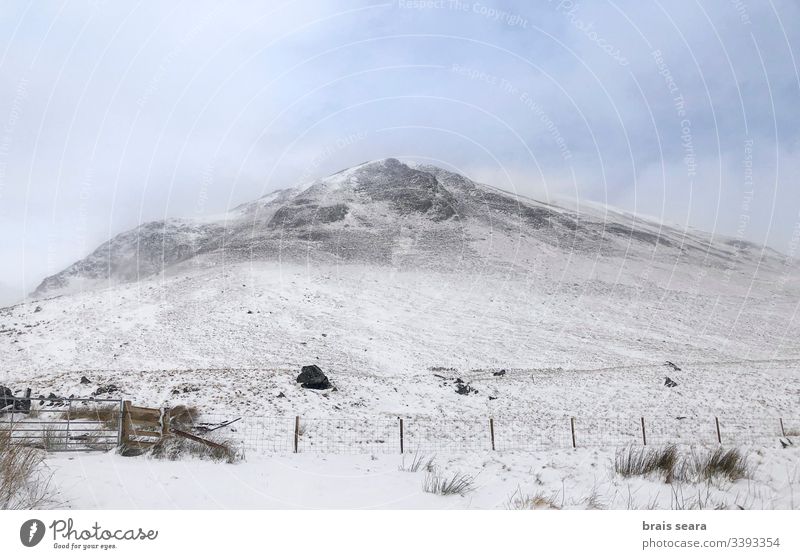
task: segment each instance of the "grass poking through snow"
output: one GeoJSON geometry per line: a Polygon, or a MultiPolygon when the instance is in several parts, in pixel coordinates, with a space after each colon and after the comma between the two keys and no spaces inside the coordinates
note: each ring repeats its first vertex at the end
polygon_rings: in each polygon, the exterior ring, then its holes
{"type": "Polygon", "coordinates": [[[423,470],[427,472],[432,472],[435,468],[435,456],[426,459],[426,457],[417,453],[416,452],[411,460],[410,464],[406,465],[405,456],[403,456],[401,464],[399,467],[400,471],[409,472],[416,472],[423,470]]]}
{"type": "Polygon", "coordinates": [[[661,475],[666,483],[711,481],[721,479],[732,481],[751,478],[753,473],[746,456],[737,448],[725,449],[720,447],[713,450],[697,452],[693,450],[688,456],[681,456],[674,444],[660,448],[628,446],[617,451],[614,467],[616,472],[624,477],[643,476],[654,474],[661,475]]]}
{"type": "Polygon", "coordinates": [[[457,472],[449,476],[434,469],[434,470],[427,473],[422,487],[425,492],[443,496],[456,495],[463,496],[470,492],[475,490],[475,477],[467,474],[462,474],[457,472]]]}
{"type": "Polygon", "coordinates": [[[39,449],[29,446],[17,444],[11,441],[7,431],[0,431],[0,509],[7,510],[18,510],[44,508],[53,501],[55,493],[51,486],[51,477],[44,472],[43,462],[45,454],[39,449]]]}

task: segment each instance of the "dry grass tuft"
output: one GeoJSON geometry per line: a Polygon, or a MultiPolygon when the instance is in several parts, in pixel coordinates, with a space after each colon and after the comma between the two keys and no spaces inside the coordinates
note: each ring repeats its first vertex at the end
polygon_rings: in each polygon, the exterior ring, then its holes
{"type": "Polygon", "coordinates": [[[10,440],[10,434],[6,431],[0,431],[0,509],[7,510],[22,510],[40,508],[44,508],[53,501],[54,493],[51,487],[51,478],[43,472],[44,452],[34,447],[15,444],[10,440]]]}
{"type": "Polygon", "coordinates": [[[62,420],[96,421],[102,423],[105,428],[117,430],[120,417],[120,410],[119,406],[112,405],[95,406],[87,406],[75,407],[70,410],[64,411],[58,418],[62,420]]]}
{"type": "Polygon", "coordinates": [[[427,472],[433,472],[435,468],[435,456],[426,459],[425,455],[420,455],[415,453],[409,465],[407,467],[405,461],[405,456],[403,456],[401,464],[399,468],[400,471],[409,472],[417,472],[424,469],[427,472]]]}
{"type": "Polygon", "coordinates": [[[749,465],[747,459],[740,450],[735,448],[726,450],[720,447],[706,454],[694,454],[687,460],[688,466],[687,470],[695,480],[711,480],[717,478],[722,478],[731,481],[736,481],[740,479],[747,479],[752,477],[752,469],[749,465]]]}
{"type": "Polygon", "coordinates": [[[674,444],[662,448],[626,447],[617,451],[614,467],[616,472],[624,477],[641,476],[657,473],[663,475],[665,483],[682,482],[697,482],[723,479],[731,481],[751,478],[753,474],[746,457],[740,450],[735,448],[726,450],[720,447],[710,451],[698,452],[692,451],[689,456],[680,456],[674,444]]]}
{"type": "Polygon", "coordinates": [[[423,483],[423,491],[430,493],[444,496],[455,495],[463,496],[468,493],[475,490],[474,476],[463,474],[457,472],[449,477],[434,470],[427,473],[426,477],[423,483]]]}
{"type": "Polygon", "coordinates": [[[509,498],[505,508],[512,510],[558,510],[562,508],[561,504],[558,499],[559,495],[558,492],[548,495],[541,491],[532,495],[523,493],[519,488],[509,498]]]}
{"type": "Polygon", "coordinates": [[[624,477],[643,476],[655,473],[663,475],[666,482],[670,483],[673,479],[678,458],[677,448],[672,444],[661,448],[628,446],[617,451],[614,466],[616,472],[624,477]]]}
{"type": "Polygon", "coordinates": [[[240,462],[243,458],[243,453],[235,448],[229,441],[217,440],[211,441],[222,447],[212,446],[178,436],[168,436],[161,439],[150,449],[150,455],[154,458],[173,461],[181,460],[187,457],[191,457],[232,464],[240,462]]]}

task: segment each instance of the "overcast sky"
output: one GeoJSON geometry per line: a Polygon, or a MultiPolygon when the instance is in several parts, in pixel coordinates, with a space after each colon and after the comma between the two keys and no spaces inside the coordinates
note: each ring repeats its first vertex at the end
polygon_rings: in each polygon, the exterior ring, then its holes
{"type": "Polygon", "coordinates": [[[166,217],[215,214],[274,190],[368,160],[393,156],[450,167],[500,187],[545,199],[552,197],[599,201],[666,220],[764,243],[791,254],[796,248],[800,215],[800,75],[800,10],[794,1],[506,1],[305,2],[7,1],[0,11],[0,300],[13,300],[114,235],[141,223],[166,217]]]}

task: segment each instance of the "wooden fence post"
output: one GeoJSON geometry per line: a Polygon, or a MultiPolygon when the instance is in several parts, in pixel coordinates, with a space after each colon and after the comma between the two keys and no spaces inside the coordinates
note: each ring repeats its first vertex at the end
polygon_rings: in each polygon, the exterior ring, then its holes
{"type": "Polygon", "coordinates": [[[576,444],[575,425],[575,418],[571,416],[570,420],[571,430],[572,440],[572,444],[573,448],[576,448],[576,444]]]}
{"type": "Polygon", "coordinates": [[[647,445],[646,432],[645,425],[645,421],[644,417],[641,417],[641,427],[642,431],[643,445],[645,446],[647,445]]]}
{"type": "Polygon", "coordinates": [[[165,407],[162,411],[162,437],[167,436],[170,431],[170,407],[165,407]]]}
{"type": "Polygon", "coordinates": [[[404,454],[404,422],[403,418],[399,418],[399,432],[400,450],[401,454],[404,454]]]}
{"type": "Polygon", "coordinates": [[[718,443],[721,444],[721,435],[720,426],[719,422],[718,417],[715,417],[716,432],[717,432],[718,443]]]}
{"type": "Polygon", "coordinates": [[[120,430],[120,434],[121,444],[127,444],[130,439],[130,427],[131,423],[130,410],[133,402],[125,400],[127,401],[123,401],[122,410],[122,416],[120,430]]]}
{"type": "Polygon", "coordinates": [[[779,418],[782,435],[784,437],[786,437],[786,434],[783,421],[782,418],[779,418]]]}
{"type": "Polygon", "coordinates": [[[495,451],[495,437],[494,422],[493,418],[490,418],[489,421],[491,440],[491,447],[492,451],[495,451]]]}
{"type": "Polygon", "coordinates": [[[70,435],[71,413],[72,409],[72,404],[73,402],[71,398],[68,401],[67,419],[65,439],[64,444],[64,449],[68,449],[69,445],[70,435]]]}
{"type": "Polygon", "coordinates": [[[299,444],[300,426],[300,416],[296,416],[295,422],[294,435],[294,453],[298,453],[299,444]]]}

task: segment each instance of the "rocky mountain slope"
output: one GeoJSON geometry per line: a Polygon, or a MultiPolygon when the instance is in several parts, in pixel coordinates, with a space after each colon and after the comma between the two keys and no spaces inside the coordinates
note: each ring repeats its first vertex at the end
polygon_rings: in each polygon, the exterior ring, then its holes
{"type": "Polygon", "coordinates": [[[611,210],[590,208],[578,212],[516,196],[434,167],[409,165],[390,159],[362,165],[293,189],[276,192],[215,219],[154,222],[114,238],[85,259],[42,283],[34,300],[0,310],[0,375],[3,385],[46,393],[90,395],[113,384],[117,396],[152,405],[192,404],[210,410],[330,417],[352,417],[409,414],[488,416],[538,413],[659,414],[671,417],[710,412],[759,415],[777,410],[797,410],[800,394],[795,381],[800,327],[795,315],[800,289],[797,267],[777,253],[695,231],[684,231],[611,210]],[[320,365],[337,391],[308,391],[294,382],[301,365],[320,365]],[[667,360],[679,364],[681,372],[664,365],[667,360]],[[678,386],[664,386],[667,374],[678,386]]]}
{"type": "Polygon", "coordinates": [[[361,263],[410,269],[455,270],[514,270],[526,275],[545,254],[559,261],[613,258],[648,260],[725,269],[749,270],[758,263],[777,270],[781,265],[780,255],[746,243],[723,238],[712,241],[710,235],[692,230],[681,230],[612,210],[582,209],[578,212],[515,195],[433,166],[406,164],[393,158],[366,163],[296,188],[278,191],[214,219],[173,219],[149,223],[115,237],[86,258],[42,282],[33,295],[37,298],[81,291],[98,286],[141,280],[198,257],[218,264],[251,261],[270,261],[316,263],[361,263]]]}

